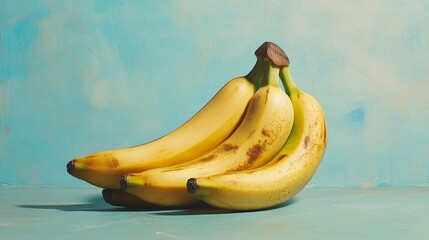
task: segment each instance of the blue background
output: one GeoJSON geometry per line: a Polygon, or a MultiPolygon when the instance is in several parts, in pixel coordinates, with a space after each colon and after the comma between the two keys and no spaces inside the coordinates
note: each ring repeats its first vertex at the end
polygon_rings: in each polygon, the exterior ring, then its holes
{"type": "Polygon", "coordinates": [[[176,128],[196,112],[231,78],[246,74],[255,63],[254,50],[265,41],[274,41],[290,56],[292,75],[299,86],[316,97],[325,109],[328,121],[329,143],[325,156],[316,174],[308,186],[315,187],[388,187],[429,186],[429,1],[352,1],[80,1],[3,1],[0,5],[0,186],[83,186],[87,184],[66,174],[65,164],[73,158],[101,150],[135,145],[152,140],[176,128]]]}

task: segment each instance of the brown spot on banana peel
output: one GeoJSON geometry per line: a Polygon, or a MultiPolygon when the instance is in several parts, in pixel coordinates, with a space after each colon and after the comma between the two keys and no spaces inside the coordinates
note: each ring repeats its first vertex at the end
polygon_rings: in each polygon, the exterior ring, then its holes
{"type": "Polygon", "coordinates": [[[270,132],[266,129],[262,129],[261,134],[262,132],[262,135],[266,137],[270,137],[270,132]]]}
{"type": "Polygon", "coordinates": [[[267,103],[269,94],[270,88],[267,88],[266,92],[265,101],[264,102],[266,106],[267,103]]]}
{"type": "Polygon", "coordinates": [[[322,127],[323,129],[320,135],[320,138],[323,138],[323,143],[319,143],[318,149],[320,150],[318,151],[323,151],[323,149],[326,145],[327,141],[327,132],[326,123],[324,123],[322,127]]]}
{"type": "Polygon", "coordinates": [[[309,140],[310,142],[310,137],[308,136],[306,136],[304,140],[304,148],[307,148],[308,146],[309,140]]]}
{"type": "Polygon", "coordinates": [[[284,159],[284,158],[288,156],[287,154],[283,154],[275,158],[272,162],[274,163],[279,162],[284,159]]]}
{"type": "Polygon", "coordinates": [[[236,151],[238,150],[238,146],[236,145],[228,144],[224,144],[223,147],[223,149],[225,152],[236,151]]]}
{"type": "Polygon", "coordinates": [[[251,164],[257,159],[258,159],[263,152],[264,148],[265,147],[260,145],[260,144],[256,144],[250,148],[247,152],[248,159],[247,163],[250,164],[251,164]]]}
{"type": "Polygon", "coordinates": [[[111,155],[109,155],[105,160],[106,166],[111,169],[116,168],[119,166],[119,163],[117,159],[111,155]]]}
{"type": "Polygon", "coordinates": [[[225,170],[225,172],[233,172],[242,170],[246,170],[252,167],[254,163],[261,155],[265,150],[266,142],[263,143],[265,144],[256,144],[251,147],[246,153],[248,157],[247,161],[240,165],[232,167],[232,168],[225,170]]]}
{"type": "MultiPolygon", "coordinates": [[[[255,144],[250,148],[247,150],[246,154],[248,158],[245,162],[239,165],[237,165],[225,171],[226,172],[230,172],[250,169],[254,164],[257,159],[262,155],[265,150],[266,146],[270,144],[275,140],[276,136],[277,135],[275,131],[271,131],[265,128],[264,127],[261,131],[262,135],[264,138],[263,142],[262,139],[256,144],[255,144]],[[274,133],[274,136],[272,136],[272,133],[274,133]]],[[[252,134],[253,135],[255,131],[253,131],[252,134]]]]}

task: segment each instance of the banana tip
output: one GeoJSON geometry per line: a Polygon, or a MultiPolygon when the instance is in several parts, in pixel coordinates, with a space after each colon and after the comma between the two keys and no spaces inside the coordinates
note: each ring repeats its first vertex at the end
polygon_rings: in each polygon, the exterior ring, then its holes
{"type": "Polygon", "coordinates": [[[126,190],[127,188],[127,175],[123,175],[120,181],[120,185],[121,189],[126,190]]]}
{"type": "Polygon", "coordinates": [[[111,201],[112,197],[112,191],[109,189],[103,189],[102,192],[103,199],[108,203],[111,201]]]}
{"type": "Polygon", "coordinates": [[[191,194],[195,193],[197,191],[198,185],[197,187],[197,182],[196,178],[191,178],[187,180],[187,192],[191,194]]]}
{"type": "Polygon", "coordinates": [[[75,160],[71,160],[73,161],[69,161],[66,166],[67,170],[68,173],[72,175],[74,168],[74,164],[75,160]]]}

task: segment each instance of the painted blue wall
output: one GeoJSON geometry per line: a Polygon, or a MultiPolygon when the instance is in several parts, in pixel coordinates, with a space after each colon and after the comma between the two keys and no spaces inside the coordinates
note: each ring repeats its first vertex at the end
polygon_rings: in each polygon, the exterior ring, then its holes
{"type": "Polygon", "coordinates": [[[301,88],[314,95],[324,105],[329,125],[329,144],[324,160],[309,186],[324,187],[376,187],[429,186],[429,1],[423,1],[271,1],[114,1],[3,1],[0,6],[0,185],[41,185],[80,186],[88,184],[71,177],[65,172],[65,164],[72,158],[100,150],[135,145],[154,139],[174,129],[190,117],[212,97],[218,89],[230,79],[247,73],[255,62],[254,51],[265,40],[277,42],[290,56],[292,74],[301,88]]]}

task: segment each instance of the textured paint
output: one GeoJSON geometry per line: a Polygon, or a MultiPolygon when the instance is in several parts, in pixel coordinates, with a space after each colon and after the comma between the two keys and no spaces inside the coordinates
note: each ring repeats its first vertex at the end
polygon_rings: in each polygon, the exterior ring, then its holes
{"type": "Polygon", "coordinates": [[[328,187],[374,187],[429,186],[429,67],[429,1],[383,1],[254,1],[251,5],[246,1],[4,1],[0,2],[0,185],[86,185],[66,174],[65,164],[74,157],[104,149],[137,145],[165,134],[185,121],[209,100],[226,81],[233,77],[247,73],[254,64],[254,51],[263,41],[270,40],[280,45],[290,56],[292,73],[297,84],[320,100],[326,111],[329,135],[327,153],[309,186],[328,187]]]}

